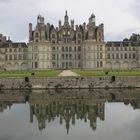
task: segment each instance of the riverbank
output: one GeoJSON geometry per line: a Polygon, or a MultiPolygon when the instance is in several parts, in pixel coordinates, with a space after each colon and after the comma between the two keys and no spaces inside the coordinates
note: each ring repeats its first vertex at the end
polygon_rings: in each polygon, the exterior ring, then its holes
{"type": "Polygon", "coordinates": [[[61,88],[68,89],[98,89],[103,88],[101,89],[118,88],[140,88],[140,77],[132,76],[77,76],[73,77],[1,77],[0,80],[0,87],[1,91],[3,89],[63,89],[61,88]]]}

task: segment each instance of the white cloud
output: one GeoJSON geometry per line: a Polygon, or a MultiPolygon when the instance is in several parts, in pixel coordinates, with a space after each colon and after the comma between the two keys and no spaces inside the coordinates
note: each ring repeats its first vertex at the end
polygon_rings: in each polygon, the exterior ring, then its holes
{"type": "Polygon", "coordinates": [[[139,0],[123,0],[125,1],[119,0],[88,0],[84,1],[78,0],[43,0],[38,1],[32,0],[0,0],[0,10],[1,8],[0,17],[0,32],[8,36],[9,34],[12,38],[12,39],[16,41],[21,40],[27,40],[28,36],[28,23],[31,22],[35,25],[36,23],[36,18],[39,13],[45,17],[45,21],[57,25],[59,19],[63,20],[65,10],[68,10],[68,14],[70,18],[74,19],[76,24],[81,24],[86,21],[87,22],[89,17],[91,13],[95,12],[97,24],[102,23],[106,24],[105,25],[105,36],[106,40],[119,40],[124,38],[131,34],[131,32],[135,32],[139,33],[140,31],[140,21],[139,16],[140,16],[138,11],[140,7],[140,3],[139,0]]]}

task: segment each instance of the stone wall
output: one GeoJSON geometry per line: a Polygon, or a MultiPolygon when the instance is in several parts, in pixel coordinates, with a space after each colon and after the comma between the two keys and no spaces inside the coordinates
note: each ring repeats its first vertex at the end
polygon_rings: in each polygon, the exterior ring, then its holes
{"type": "Polygon", "coordinates": [[[0,89],[48,89],[53,88],[57,89],[62,88],[70,88],[68,89],[75,88],[81,89],[84,88],[88,88],[92,89],[97,88],[131,88],[135,87],[136,88],[140,87],[140,77],[113,77],[109,76],[105,77],[96,76],[92,77],[93,76],[89,77],[53,77],[49,78],[43,77],[30,77],[24,78],[26,77],[20,78],[16,77],[10,78],[0,78],[0,89]]]}

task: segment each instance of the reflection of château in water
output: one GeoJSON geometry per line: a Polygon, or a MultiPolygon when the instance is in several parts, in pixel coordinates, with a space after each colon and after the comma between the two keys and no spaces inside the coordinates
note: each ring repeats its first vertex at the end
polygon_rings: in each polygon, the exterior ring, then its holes
{"type": "Polygon", "coordinates": [[[90,123],[90,127],[94,130],[96,129],[97,119],[104,120],[105,113],[104,115],[105,103],[106,101],[111,102],[124,102],[126,105],[130,103],[133,107],[135,110],[136,108],[140,109],[140,96],[139,92],[140,90],[125,90],[121,91],[115,90],[96,90],[92,91],[84,90],[64,90],[60,92],[50,91],[40,91],[28,93],[25,92],[21,93],[17,91],[6,91],[0,92],[0,112],[2,112],[9,107],[10,107],[15,103],[24,103],[28,100],[30,107],[30,121],[33,122],[34,120],[33,121],[34,116],[37,118],[38,124],[39,129],[41,130],[45,128],[46,122],[50,122],[56,120],[54,119],[59,118],[61,124],[65,123],[67,131],[69,130],[70,126],[75,124],[77,119],[78,120],[84,120],[85,122],[89,121],[90,123]]]}
{"type": "Polygon", "coordinates": [[[35,96],[31,96],[30,101],[31,123],[33,120],[33,115],[35,115],[36,116],[39,123],[39,129],[41,129],[45,128],[45,121],[48,120],[48,122],[53,121],[56,117],[60,118],[60,124],[65,123],[67,131],[69,130],[70,124],[70,122],[73,126],[75,124],[76,120],[84,120],[86,123],[88,119],[90,122],[90,127],[91,125],[92,129],[96,129],[96,121],[98,117],[102,120],[104,120],[104,107],[105,99],[99,99],[93,98],[95,97],[89,94],[87,97],[85,93],[80,96],[81,95],[74,94],[76,95],[70,95],[72,94],[68,92],[68,93],[59,95],[55,94],[55,95],[48,94],[43,94],[43,98],[42,99],[42,95],[40,99],[38,98],[40,93],[35,96]]]}

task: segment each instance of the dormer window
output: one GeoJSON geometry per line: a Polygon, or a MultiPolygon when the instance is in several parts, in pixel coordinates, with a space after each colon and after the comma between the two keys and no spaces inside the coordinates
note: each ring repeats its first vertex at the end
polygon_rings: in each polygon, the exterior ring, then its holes
{"type": "Polygon", "coordinates": [[[52,40],[52,43],[55,44],[55,40],[52,40]]]}
{"type": "Polygon", "coordinates": [[[55,38],[55,34],[52,34],[52,38],[55,38]]]}
{"type": "Polygon", "coordinates": [[[79,32],[78,37],[80,40],[81,38],[81,34],[79,32]]]}

